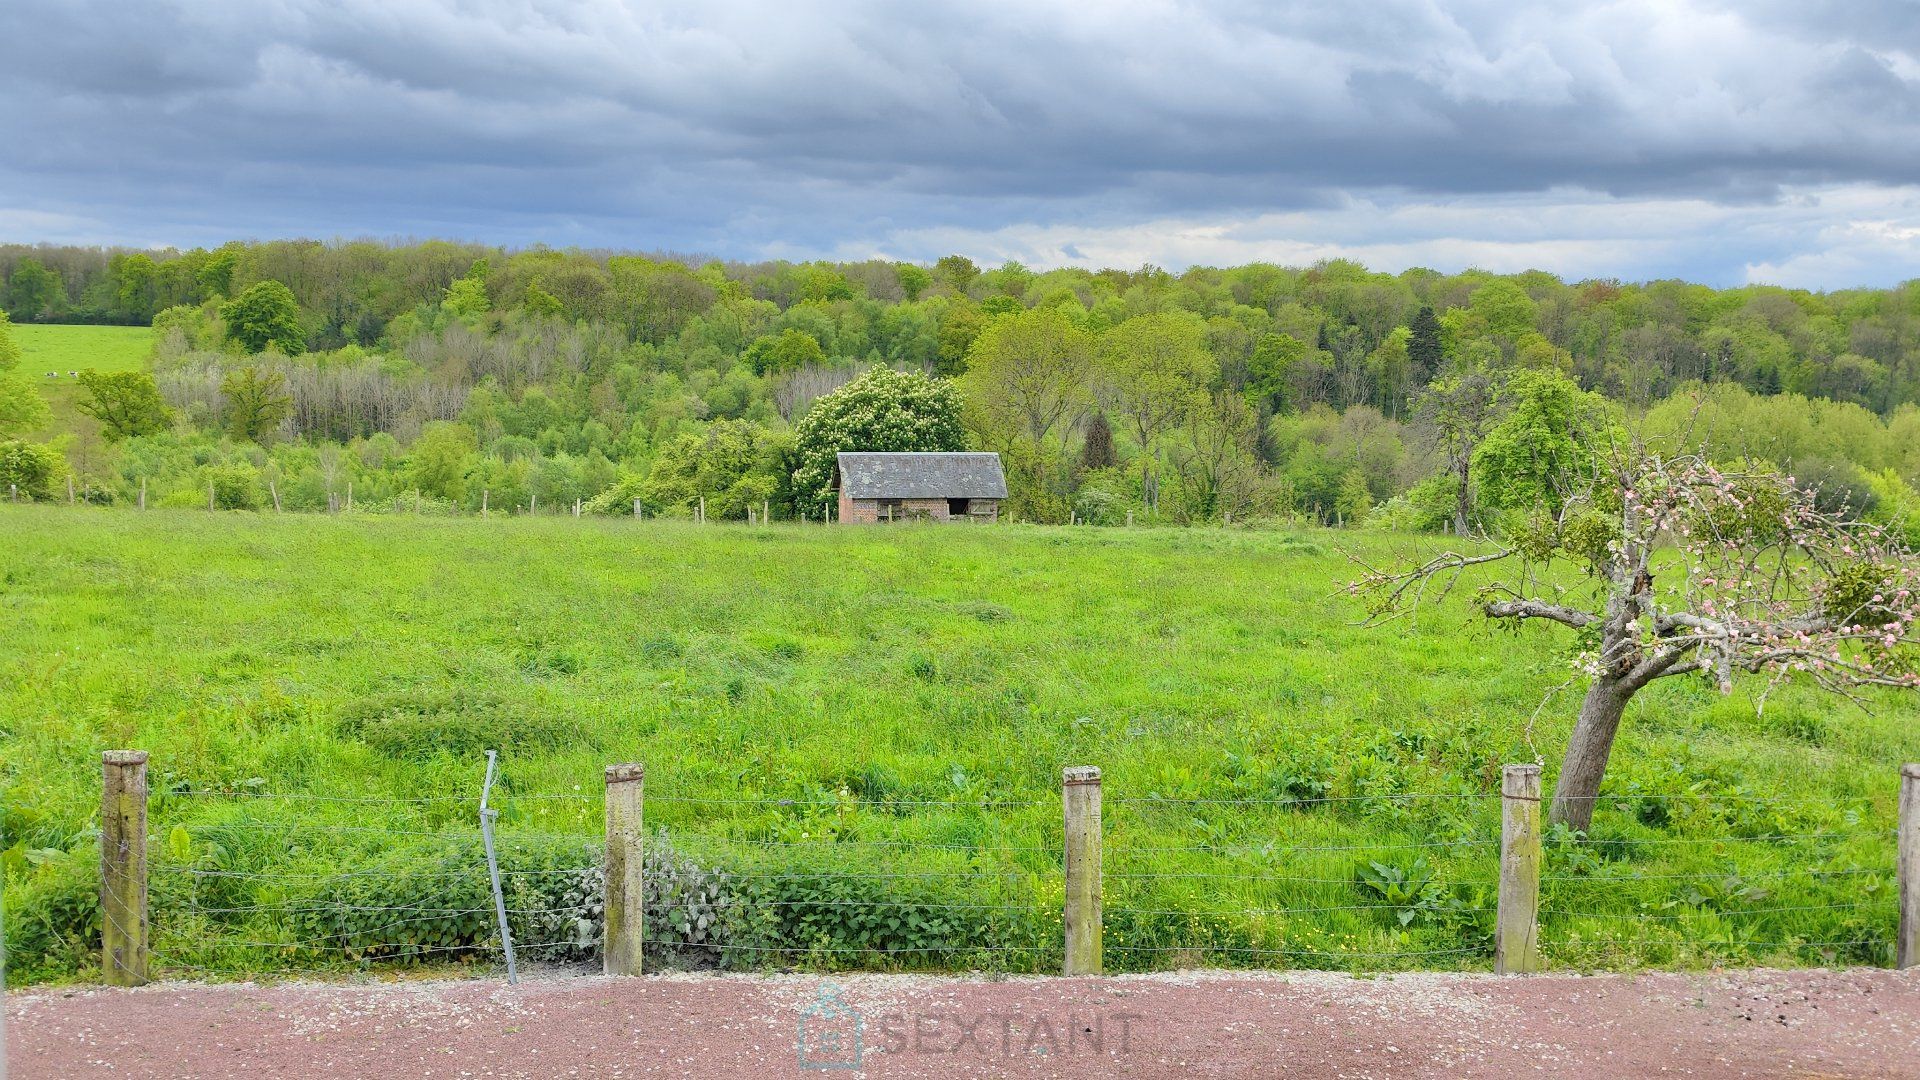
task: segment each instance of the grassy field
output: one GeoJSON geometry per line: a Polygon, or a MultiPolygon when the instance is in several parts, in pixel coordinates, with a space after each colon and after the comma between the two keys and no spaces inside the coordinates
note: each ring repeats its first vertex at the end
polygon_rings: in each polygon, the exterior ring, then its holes
{"type": "Polygon", "coordinates": [[[146,367],[152,348],[153,330],[142,326],[34,324],[14,324],[11,331],[23,354],[19,371],[40,387],[53,412],[47,427],[33,437],[50,438],[72,431],[78,415],[73,404],[82,391],[73,373],[91,368],[102,371],[136,370],[146,367]]]}
{"type": "MultiPolygon", "coordinates": [[[[1104,770],[1107,966],[1482,967],[1489,961],[1500,764],[1545,758],[1550,785],[1578,688],[1535,710],[1568,676],[1563,639],[1546,630],[1489,634],[1454,606],[1386,631],[1362,629],[1342,592],[1349,544],[1380,560],[1433,541],[1361,534],[1003,528],[763,529],[525,517],[494,521],[0,508],[0,742],[12,969],[23,978],[87,974],[101,749],[132,746],[153,752],[156,951],[169,970],[235,972],[339,968],[378,958],[484,958],[492,924],[472,822],[487,748],[502,750],[501,831],[520,940],[562,941],[591,871],[605,763],[645,762],[648,828],[662,830],[649,925],[667,959],[715,955],[670,945],[716,941],[729,966],[1053,968],[1059,962],[1059,769],[1089,763],[1104,770]]],[[[1920,757],[1912,702],[1876,697],[1871,714],[1787,685],[1765,705],[1676,679],[1649,690],[1630,712],[1592,835],[1551,843],[1542,936],[1551,965],[1886,962],[1893,933],[1891,824],[1898,762],[1920,757]]]]}
{"type": "Polygon", "coordinates": [[[70,372],[91,368],[103,371],[137,370],[146,366],[153,342],[153,331],[144,326],[33,324],[23,323],[13,325],[12,332],[23,353],[21,370],[44,379],[47,372],[58,372],[61,379],[70,378],[70,372]]]}

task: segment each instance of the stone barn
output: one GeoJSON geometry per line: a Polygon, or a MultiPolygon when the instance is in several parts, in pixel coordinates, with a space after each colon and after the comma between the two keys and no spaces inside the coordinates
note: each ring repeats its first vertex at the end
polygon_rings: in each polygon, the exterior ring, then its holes
{"type": "Polygon", "coordinates": [[[873,523],[900,520],[995,522],[1008,490],[998,453],[962,452],[839,452],[833,481],[837,494],[837,520],[844,523],[873,523]]]}

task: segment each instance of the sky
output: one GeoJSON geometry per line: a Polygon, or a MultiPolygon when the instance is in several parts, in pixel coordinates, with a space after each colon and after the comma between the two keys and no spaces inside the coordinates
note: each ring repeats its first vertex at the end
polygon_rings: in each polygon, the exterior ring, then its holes
{"type": "Polygon", "coordinates": [[[274,238],[426,238],[684,252],[727,258],[934,258],[959,251],[984,264],[1183,267],[1350,257],[1377,269],[1545,269],[1570,279],[1682,277],[1723,286],[1757,281],[1824,290],[1920,278],[1920,3],[1915,0],[1631,0],[1613,3],[1344,0],[1311,3],[980,0],[957,4],[580,0],[0,0],[0,241],[163,246],[274,238]]]}

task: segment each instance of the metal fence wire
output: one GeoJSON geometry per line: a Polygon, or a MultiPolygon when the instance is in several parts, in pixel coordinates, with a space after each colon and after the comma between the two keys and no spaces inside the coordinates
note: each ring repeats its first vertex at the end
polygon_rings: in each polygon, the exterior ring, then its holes
{"type": "MultiPolygon", "coordinates": [[[[1912,964],[1915,866],[1895,858],[1920,825],[1882,795],[1837,804],[1691,792],[1602,795],[1585,831],[1543,828],[1539,805],[1496,792],[1398,793],[1335,798],[1170,798],[1124,795],[1091,799],[1091,839],[1075,853],[1071,798],[868,799],[843,790],[789,798],[676,793],[644,796],[644,825],[609,840],[601,791],[525,791],[491,756],[473,791],[392,797],[180,787],[144,795],[139,881],[113,870],[125,852],[103,850],[102,921],[108,947],[145,949],[124,980],[174,976],[233,978],[425,963],[514,978],[526,963],[597,969],[608,955],[609,902],[650,969],[890,969],[1054,972],[1150,970],[1210,966],[1378,971],[1573,968],[1740,963],[1912,964]],[[639,875],[608,884],[609,848],[638,853],[639,875]]],[[[1914,804],[1920,777],[1908,773],[1899,798],[1914,804]]]]}

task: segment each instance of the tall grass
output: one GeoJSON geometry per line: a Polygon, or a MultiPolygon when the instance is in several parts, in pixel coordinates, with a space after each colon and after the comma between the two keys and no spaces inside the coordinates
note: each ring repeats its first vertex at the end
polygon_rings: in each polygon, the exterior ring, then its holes
{"type": "MultiPolygon", "coordinates": [[[[465,891],[484,887],[470,834],[485,748],[503,751],[502,835],[529,913],[545,910],[592,858],[602,766],[631,759],[647,764],[648,818],[690,868],[728,874],[735,964],[1048,968],[1057,963],[1060,767],[1096,763],[1105,773],[1109,968],[1146,969],[1196,963],[1359,968],[1482,966],[1489,954],[1500,764],[1558,757],[1578,687],[1535,709],[1571,672],[1551,631],[1490,632],[1453,606],[1387,630],[1364,630],[1343,591],[1349,546],[1377,561],[1430,549],[1429,539],[1348,533],[928,527],[762,528],[523,517],[486,521],[0,507],[0,764],[15,971],[43,979],[87,972],[86,898],[102,748],[139,747],[153,752],[157,945],[187,968],[302,970],[382,957],[311,914],[347,894],[338,873],[379,869],[404,908],[445,883],[404,867],[443,865],[465,891]],[[851,913],[890,906],[919,927],[862,923],[851,913]]],[[[1897,762],[1920,757],[1912,703],[1879,696],[1871,713],[1791,685],[1756,703],[1676,679],[1648,690],[1631,710],[1592,836],[1551,843],[1543,931],[1550,963],[1879,962],[1891,938],[1892,818],[1897,762]]],[[[466,949],[491,932],[462,899],[443,934],[466,949]]]]}

